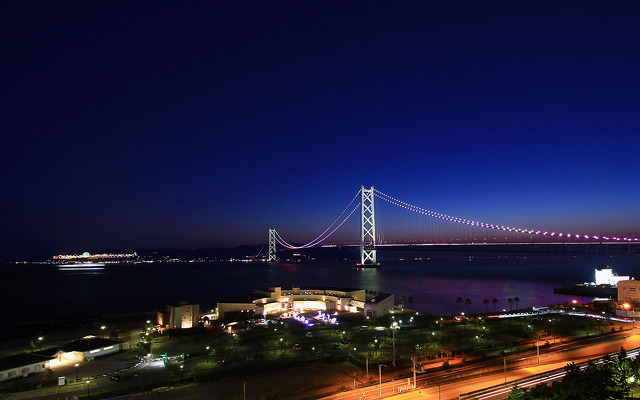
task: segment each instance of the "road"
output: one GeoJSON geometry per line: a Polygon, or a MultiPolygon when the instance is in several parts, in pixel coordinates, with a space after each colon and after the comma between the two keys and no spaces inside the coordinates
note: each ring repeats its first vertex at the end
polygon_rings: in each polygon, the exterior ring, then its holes
{"type": "Polygon", "coordinates": [[[166,379],[162,361],[147,363],[141,363],[126,372],[132,375],[122,381],[112,381],[107,377],[102,377],[94,380],[82,381],[78,383],[70,383],[64,386],[57,386],[10,394],[7,400],[39,399],[46,400],[70,400],[74,395],[79,396],[84,396],[113,389],[117,389],[131,387],[144,387],[145,382],[149,382],[160,381],[166,379]],[[136,374],[139,376],[132,376],[136,374]]]}
{"type": "Polygon", "coordinates": [[[440,371],[418,375],[416,379],[416,389],[404,391],[405,387],[409,389],[411,385],[406,385],[407,380],[392,382],[385,382],[381,384],[325,397],[324,400],[355,400],[364,399],[368,400],[384,398],[401,399],[434,399],[443,400],[458,399],[460,395],[493,386],[522,379],[538,374],[562,368],[571,362],[581,363],[604,355],[618,352],[620,347],[633,348],[640,346],[640,335],[634,332],[629,336],[629,332],[607,335],[604,341],[595,339],[578,344],[567,343],[556,346],[551,351],[541,354],[542,365],[537,365],[537,356],[535,350],[506,357],[507,369],[505,374],[503,359],[495,359],[463,366],[447,371],[440,371]]]}
{"type": "MultiPolygon", "coordinates": [[[[412,385],[406,378],[358,389],[354,391],[343,392],[326,398],[332,400],[356,400],[360,398],[371,399],[394,396],[399,398],[456,399],[462,394],[503,383],[505,379],[503,358],[498,358],[460,366],[446,370],[425,373],[417,376],[417,388],[408,392],[412,385]]],[[[507,367],[507,380],[512,381],[565,366],[569,361],[579,362],[598,357],[605,354],[618,352],[621,346],[629,348],[640,347],[640,336],[627,331],[608,335],[579,343],[563,343],[542,351],[540,357],[541,366],[537,365],[536,349],[527,352],[506,357],[507,367]]],[[[84,381],[63,386],[12,394],[8,400],[17,400],[38,398],[45,400],[59,400],[70,399],[74,395],[86,395],[87,390],[91,393],[115,388],[138,387],[142,391],[146,383],[167,381],[167,373],[162,362],[140,364],[127,373],[128,378],[120,382],[114,382],[104,378],[93,379],[88,384],[84,381]]],[[[374,363],[372,376],[378,375],[374,363]]]]}

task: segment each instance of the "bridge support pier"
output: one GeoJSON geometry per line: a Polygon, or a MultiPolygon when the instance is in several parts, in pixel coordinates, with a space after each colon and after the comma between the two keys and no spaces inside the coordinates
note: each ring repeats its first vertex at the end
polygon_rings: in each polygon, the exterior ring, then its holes
{"type": "Polygon", "coordinates": [[[361,226],[360,265],[365,267],[368,266],[378,266],[375,245],[376,247],[375,224],[374,191],[373,185],[370,189],[366,189],[361,185],[361,226]]]}

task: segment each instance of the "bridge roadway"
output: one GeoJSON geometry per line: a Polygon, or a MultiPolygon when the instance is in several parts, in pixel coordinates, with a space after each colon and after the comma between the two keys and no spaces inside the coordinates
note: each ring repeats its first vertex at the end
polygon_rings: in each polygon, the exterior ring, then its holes
{"type": "MultiPolygon", "coordinates": [[[[488,251],[495,252],[513,252],[588,254],[621,255],[640,254],[640,243],[636,242],[613,243],[607,242],[563,243],[550,242],[546,243],[520,242],[506,243],[472,243],[421,243],[399,244],[395,243],[379,244],[375,245],[377,249],[400,250],[445,251],[457,251],[462,250],[480,252],[488,251]]],[[[340,245],[343,247],[360,247],[356,244],[340,245]]],[[[338,245],[325,245],[319,247],[334,247],[338,245]]]]}
{"type": "MultiPolygon", "coordinates": [[[[630,348],[640,347],[640,334],[634,330],[607,335],[574,342],[562,343],[540,352],[540,362],[538,366],[538,357],[535,349],[506,357],[506,379],[503,358],[492,359],[447,370],[417,374],[415,390],[408,384],[406,379],[414,380],[408,376],[393,382],[384,382],[380,385],[375,385],[344,392],[323,398],[323,400],[368,400],[385,398],[406,400],[415,399],[432,399],[445,400],[458,399],[463,394],[516,381],[561,368],[571,362],[580,363],[601,357],[607,354],[617,354],[621,347],[630,348]]],[[[502,396],[486,397],[486,399],[496,399],[502,396]]]]}

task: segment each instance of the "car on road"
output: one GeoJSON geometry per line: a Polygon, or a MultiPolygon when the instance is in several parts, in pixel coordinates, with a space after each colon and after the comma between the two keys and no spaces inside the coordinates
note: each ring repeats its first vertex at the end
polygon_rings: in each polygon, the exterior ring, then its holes
{"type": "Polygon", "coordinates": [[[295,345],[294,343],[293,349],[299,351],[297,350],[302,350],[302,348],[300,344],[296,343],[295,345]]]}
{"type": "Polygon", "coordinates": [[[120,381],[124,380],[124,377],[121,375],[113,375],[112,377],[111,375],[109,379],[112,381],[120,381]]]}
{"type": "Polygon", "coordinates": [[[338,350],[339,350],[343,347],[338,343],[334,343],[333,345],[333,349],[338,350]]]}
{"type": "Polygon", "coordinates": [[[217,360],[217,364],[221,366],[224,366],[228,364],[227,360],[225,359],[219,359],[221,360],[217,360]]]}

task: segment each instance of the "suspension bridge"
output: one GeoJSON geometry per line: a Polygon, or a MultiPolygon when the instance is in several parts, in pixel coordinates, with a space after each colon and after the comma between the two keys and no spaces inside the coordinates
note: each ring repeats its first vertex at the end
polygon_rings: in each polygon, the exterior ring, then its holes
{"type": "Polygon", "coordinates": [[[384,247],[432,249],[454,246],[459,249],[463,246],[466,250],[477,251],[487,250],[494,251],[563,252],[601,254],[640,254],[640,239],[636,237],[623,237],[594,234],[573,233],[505,226],[456,217],[433,211],[408,203],[386,194],[372,187],[368,188],[362,187],[335,220],[319,235],[308,243],[299,245],[286,242],[276,229],[269,229],[268,254],[268,261],[277,261],[278,244],[284,250],[296,250],[322,246],[358,246],[360,251],[360,267],[378,267],[377,250],[384,247]],[[347,229],[348,221],[355,221],[351,217],[359,210],[361,215],[357,224],[360,238],[359,242],[327,242],[337,231],[347,229]]]}

